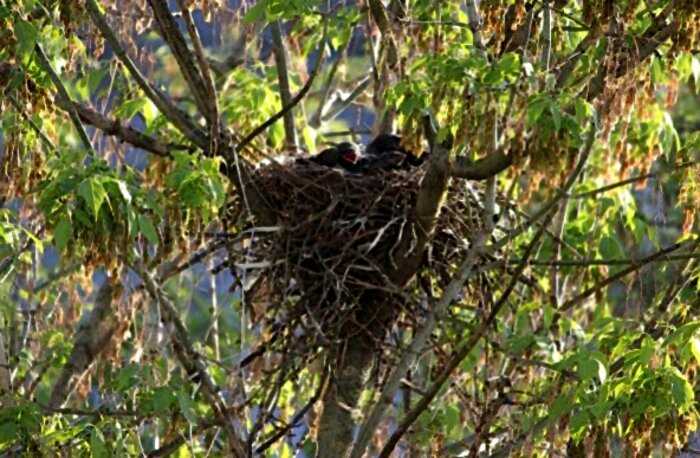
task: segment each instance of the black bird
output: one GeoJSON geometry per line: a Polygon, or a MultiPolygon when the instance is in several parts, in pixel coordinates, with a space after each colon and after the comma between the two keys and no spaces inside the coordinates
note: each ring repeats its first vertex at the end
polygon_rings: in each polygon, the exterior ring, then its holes
{"type": "Polygon", "coordinates": [[[393,134],[380,134],[366,146],[365,152],[368,157],[368,167],[386,170],[395,170],[399,169],[406,170],[421,165],[429,155],[426,151],[418,158],[401,146],[401,137],[393,134]]]}
{"type": "Polygon", "coordinates": [[[309,159],[316,164],[328,167],[340,167],[346,171],[353,173],[360,173],[364,170],[364,166],[359,159],[359,154],[356,145],[350,142],[342,142],[323,150],[318,154],[309,159]]]}

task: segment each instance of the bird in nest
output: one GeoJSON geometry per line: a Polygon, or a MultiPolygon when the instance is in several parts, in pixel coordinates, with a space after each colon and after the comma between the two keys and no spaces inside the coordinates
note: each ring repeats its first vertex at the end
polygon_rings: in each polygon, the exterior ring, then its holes
{"type": "Polygon", "coordinates": [[[395,170],[407,170],[413,167],[421,166],[428,157],[430,153],[425,152],[419,157],[416,156],[402,146],[402,140],[400,136],[393,134],[380,134],[367,145],[365,149],[365,159],[368,169],[395,170]]]}
{"type": "Polygon", "coordinates": [[[353,173],[362,173],[364,170],[363,165],[360,164],[360,155],[356,145],[350,142],[343,142],[334,144],[329,148],[323,150],[319,153],[309,159],[316,164],[332,168],[339,167],[348,172],[353,173]]]}
{"type": "Polygon", "coordinates": [[[429,157],[429,153],[425,152],[418,158],[401,145],[401,137],[393,134],[380,134],[369,143],[365,148],[364,154],[360,154],[358,148],[354,143],[348,142],[335,143],[309,159],[315,163],[326,167],[339,168],[349,173],[366,173],[378,170],[384,171],[407,170],[421,165],[429,157]]]}

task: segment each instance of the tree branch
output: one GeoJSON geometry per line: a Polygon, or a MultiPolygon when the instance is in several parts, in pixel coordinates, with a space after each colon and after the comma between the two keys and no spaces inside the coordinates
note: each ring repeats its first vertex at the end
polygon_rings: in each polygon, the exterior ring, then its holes
{"type": "Polygon", "coordinates": [[[171,339],[174,350],[188,374],[196,374],[202,386],[202,390],[216,417],[226,431],[228,436],[231,452],[238,458],[246,457],[244,441],[239,438],[234,426],[234,421],[226,407],[226,403],[208,372],[202,357],[194,348],[187,330],[180,318],[177,310],[174,305],[161,289],[151,275],[142,268],[133,266],[134,270],[139,273],[146,289],[154,300],[161,306],[164,320],[173,325],[174,330],[171,334],[171,339]]]}
{"type": "Polygon", "coordinates": [[[501,151],[496,151],[476,161],[471,161],[465,157],[456,157],[450,169],[450,176],[457,178],[461,178],[473,180],[485,180],[501,172],[513,164],[513,158],[512,154],[507,154],[501,151]]]}
{"type": "MultiPolygon", "coordinates": [[[[580,267],[607,266],[628,265],[638,263],[640,259],[591,259],[569,260],[553,260],[549,261],[541,260],[528,260],[527,263],[530,266],[546,266],[569,267],[580,267]]],[[[682,255],[674,255],[666,256],[662,258],[654,259],[653,262],[664,262],[683,261],[691,259],[700,259],[700,253],[689,253],[682,255]]],[[[509,259],[506,264],[519,264],[523,259],[509,259]]]]}
{"type": "Polygon", "coordinates": [[[254,450],[256,454],[261,454],[281,438],[289,431],[299,423],[306,414],[318,401],[323,393],[323,389],[328,381],[328,377],[330,372],[326,366],[323,373],[320,378],[319,384],[314,394],[309,400],[292,418],[284,427],[280,429],[254,450]]]}
{"type": "Polygon", "coordinates": [[[327,22],[324,22],[324,30],[319,49],[319,57],[316,61],[315,65],[306,83],[292,100],[279,111],[249,133],[237,144],[237,149],[241,150],[245,147],[255,138],[280,119],[300,102],[304,98],[311,88],[315,79],[318,74],[325,55],[324,51],[327,39],[327,22]]]}
{"type": "MultiPolygon", "coordinates": [[[[282,106],[286,106],[290,105],[292,98],[289,81],[288,60],[288,55],[286,47],[283,40],[280,20],[275,20],[270,24],[273,44],[272,51],[274,55],[278,78],[279,90],[282,106]]],[[[294,149],[298,149],[298,139],[294,119],[293,111],[291,108],[283,115],[283,119],[286,142],[286,146],[294,149]]]]}
{"type": "Polygon", "coordinates": [[[562,304],[552,320],[553,327],[560,317],[562,312],[566,311],[577,305],[590,296],[596,293],[606,286],[620,279],[633,272],[638,270],[645,265],[658,260],[663,259],[669,254],[687,245],[689,242],[676,243],[668,247],[658,251],[648,256],[632,262],[630,266],[610,276],[576,296],[562,304]]]}
{"type": "Polygon", "coordinates": [[[623,186],[651,178],[655,178],[676,172],[685,168],[699,165],[700,162],[694,161],[690,161],[679,164],[671,169],[670,170],[644,174],[636,176],[589,191],[578,193],[570,196],[571,199],[581,199],[594,197],[598,195],[623,186]]]}
{"type": "MultiPolygon", "coordinates": [[[[53,69],[48,59],[41,46],[37,43],[35,46],[35,52],[37,56],[39,65],[48,73],[54,85],[58,91],[59,95],[58,99],[66,101],[68,103],[72,103],[71,99],[65,87],[58,76],[53,69]]],[[[69,109],[68,112],[71,119],[77,131],[79,136],[89,155],[95,156],[95,151],[75,109],[69,109]]]]}
{"type": "MultiPolygon", "coordinates": [[[[513,275],[511,281],[499,300],[492,308],[488,317],[477,327],[475,323],[471,334],[467,342],[457,350],[437,380],[422,398],[416,406],[409,411],[386,443],[379,456],[387,458],[403,435],[418,417],[430,404],[452,372],[471,351],[485,333],[506,301],[526,266],[526,262],[521,262],[513,275]]],[[[467,254],[467,258],[460,267],[455,279],[448,286],[439,304],[433,307],[427,319],[434,326],[435,314],[444,312],[463,285],[472,274],[475,261],[468,258],[493,250],[497,246],[503,246],[506,240],[502,240],[498,243],[488,248],[481,247],[473,253],[471,248],[467,254]]],[[[550,213],[566,195],[568,191],[582,171],[592,149],[597,130],[592,120],[587,141],[582,151],[580,151],[578,163],[568,178],[564,185],[544,208],[533,217],[531,221],[537,221],[550,213]]],[[[523,260],[527,260],[546,229],[546,225],[542,224],[539,228],[533,239],[527,247],[523,260]]],[[[482,245],[489,236],[482,234],[482,240],[478,239],[474,242],[474,246],[482,245]]],[[[507,236],[507,240],[511,240],[522,232],[515,230],[507,236]]],[[[416,335],[423,334],[423,328],[416,335]]],[[[425,340],[430,334],[431,330],[427,333],[425,340]]]]}
{"type": "MultiPolygon", "coordinates": [[[[41,129],[22,108],[17,99],[11,94],[5,93],[5,94],[22,118],[26,121],[39,137],[46,147],[51,150],[55,150],[56,148],[52,141],[51,141],[41,129]]],[[[58,99],[59,101],[62,99],[58,99]]]]}
{"type": "Polygon", "coordinates": [[[449,150],[452,146],[451,139],[441,145],[436,142],[437,128],[431,115],[426,115],[423,119],[423,129],[431,147],[431,155],[428,168],[420,184],[413,215],[413,224],[416,229],[417,241],[406,239],[402,240],[392,261],[392,265],[396,267],[389,272],[389,277],[397,285],[403,285],[412,278],[423,259],[426,245],[434,233],[436,223],[450,182],[449,167],[449,150]]]}
{"type": "Polygon", "coordinates": [[[207,96],[206,100],[211,119],[209,120],[210,130],[211,155],[218,155],[219,146],[220,126],[218,99],[210,67],[208,61],[205,56],[204,49],[189,9],[185,4],[183,0],[177,0],[187,27],[188,33],[193,44],[196,58],[198,63],[202,78],[204,82],[207,96]]]}
{"type": "Polygon", "coordinates": [[[125,52],[115,34],[104,18],[95,0],[86,0],[86,6],[92,21],[109,44],[119,60],[126,68],[144,93],[156,106],[161,113],[168,119],[191,141],[199,147],[206,150],[209,146],[209,141],[206,135],[200,128],[196,126],[186,113],[179,108],[161,92],[157,89],[152,87],[125,52]]]}
{"type": "Polygon", "coordinates": [[[71,110],[75,110],[82,121],[97,128],[107,135],[115,136],[121,141],[159,156],[167,157],[170,156],[170,146],[155,138],[141,132],[131,127],[123,125],[118,119],[111,119],[101,114],[97,111],[83,104],[72,102],[59,101],[59,106],[67,111],[71,110]]]}
{"type": "Polygon", "coordinates": [[[346,98],[339,98],[334,102],[332,107],[328,109],[327,113],[323,114],[321,118],[322,123],[333,119],[341,113],[347,108],[360,96],[361,96],[371,83],[371,78],[368,76],[363,78],[346,98]]]}
{"type": "Polygon", "coordinates": [[[215,110],[207,92],[207,85],[195,64],[195,60],[182,35],[179,30],[178,25],[171,13],[166,0],[147,0],[153,12],[156,22],[163,38],[170,48],[177,62],[181,72],[188,86],[194,97],[197,106],[210,125],[216,121],[216,115],[215,110]]]}
{"type": "MultiPolygon", "coordinates": [[[[488,316],[471,332],[468,340],[455,352],[446,366],[433,384],[419,401],[404,417],[395,431],[390,437],[379,455],[380,458],[388,458],[399,440],[418,417],[430,404],[452,373],[469,354],[486,333],[517,284],[527,264],[522,262],[516,270],[504,292],[492,308],[488,316]]],[[[523,260],[528,260],[545,231],[544,225],[539,228],[523,255],[523,260]]],[[[445,310],[454,299],[450,298],[449,302],[442,304],[445,310]]]]}
{"type": "Polygon", "coordinates": [[[331,66],[320,92],[321,95],[319,101],[317,109],[311,117],[309,121],[309,125],[315,128],[320,127],[322,120],[322,116],[327,110],[326,104],[327,104],[333,85],[334,78],[341,63],[346,57],[346,52],[351,40],[347,40],[338,51],[338,56],[331,66]]]}
{"type": "Polygon", "coordinates": [[[86,371],[100,353],[105,350],[108,343],[119,324],[117,320],[107,319],[113,315],[113,299],[121,291],[121,287],[112,285],[111,279],[107,278],[96,294],[94,306],[87,319],[80,324],[75,334],[73,348],[70,356],[53,385],[48,406],[53,409],[61,407],[65,401],[73,387],[72,380],[74,376],[79,375],[86,371]]]}

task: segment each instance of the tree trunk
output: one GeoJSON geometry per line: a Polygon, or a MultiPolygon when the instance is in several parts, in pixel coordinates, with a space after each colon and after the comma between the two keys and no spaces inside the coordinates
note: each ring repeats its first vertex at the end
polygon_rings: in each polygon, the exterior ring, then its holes
{"type": "Polygon", "coordinates": [[[352,416],[352,411],[356,406],[365,383],[366,375],[372,360],[373,350],[372,339],[363,334],[358,334],[350,338],[337,352],[335,360],[336,366],[332,372],[332,377],[329,382],[323,397],[323,410],[320,420],[316,458],[338,458],[346,455],[353,439],[353,430],[355,425],[352,416]]]}

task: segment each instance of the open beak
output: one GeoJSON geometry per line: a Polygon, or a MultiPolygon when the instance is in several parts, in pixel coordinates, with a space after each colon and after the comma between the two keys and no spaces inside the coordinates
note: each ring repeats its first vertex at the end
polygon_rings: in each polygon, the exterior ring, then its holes
{"type": "Polygon", "coordinates": [[[357,163],[358,157],[356,153],[352,151],[348,151],[348,152],[343,153],[342,157],[346,162],[353,163],[353,165],[356,161],[357,163]]]}

